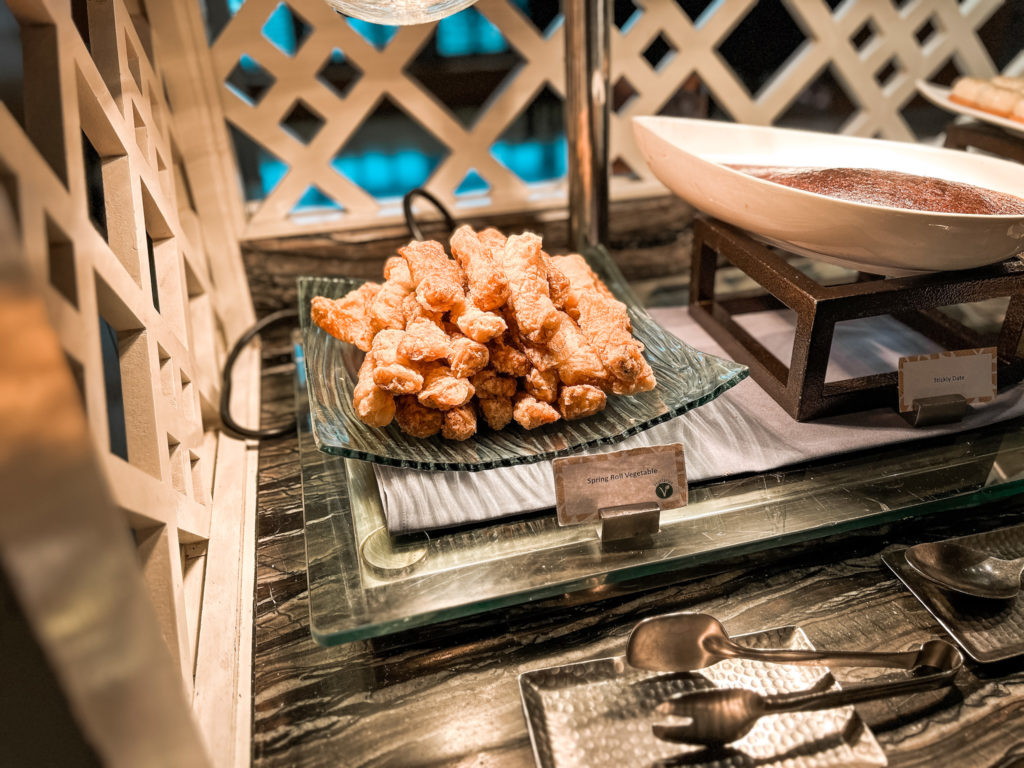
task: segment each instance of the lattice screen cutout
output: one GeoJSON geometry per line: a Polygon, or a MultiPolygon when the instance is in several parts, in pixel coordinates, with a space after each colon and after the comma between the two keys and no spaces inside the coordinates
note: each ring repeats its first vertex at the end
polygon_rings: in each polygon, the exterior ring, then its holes
{"type": "Polygon", "coordinates": [[[74,18],[67,0],[6,0],[20,26],[24,60],[25,126],[20,125],[5,106],[0,105],[0,177],[17,210],[23,249],[37,282],[45,287],[48,308],[77,381],[112,493],[128,519],[125,534],[134,536],[144,573],[167,643],[180,663],[187,690],[192,691],[218,438],[208,427],[216,420],[219,367],[225,351],[223,312],[238,286],[214,286],[161,76],[155,71],[123,1],[76,3],[74,18]]]}
{"type": "MultiPolygon", "coordinates": [[[[437,24],[397,28],[374,28],[374,34],[336,14],[321,0],[244,0],[211,47],[223,108],[243,155],[261,162],[263,190],[251,190],[246,237],[281,236],[305,231],[377,225],[397,217],[396,199],[374,194],[374,173],[367,171],[358,185],[344,163],[373,161],[345,156],[346,148],[384,104],[390,104],[438,145],[430,160],[428,188],[457,211],[493,212],[550,206],[565,198],[562,178],[538,183],[508,162],[502,139],[543,91],[564,97],[563,28],[560,14],[535,25],[513,0],[483,0],[459,17],[486,19],[465,33],[485,48],[497,33],[507,69],[497,81],[485,66],[459,73],[457,55],[438,83],[423,79],[423,53],[442,45],[437,24]],[[454,87],[471,89],[480,78],[494,86],[469,110],[444,98],[454,87]]],[[[697,111],[711,104],[727,118],[754,124],[786,123],[794,108],[825,77],[849,99],[849,114],[833,128],[849,134],[904,140],[916,138],[902,112],[915,98],[914,80],[931,77],[951,63],[958,72],[990,77],[996,71],[976,32],[1001,5],[1000,0],[911,0],[898,7],[883,0],[845,0],[834,9],[819,0],[784,0],[783,4],[802,40],[764,83],[745,84],[734,53],[732,64],[724,54],[736,29],[755,24],[765,5],[748,0],[705,3],[703,12],[693,20],[675,0],[634,0],[635,10],[612,29],[613,110],[610,145],[614,169],[612,197],[644,196],[662,191],[634,145],[629,121],[634,115],[697,111]]],[[[381,152],[387,152],[387,136],[380,136],[381,152]]],[[[1024,67],[1020,56],[1011,69],[1024,67]]]]}

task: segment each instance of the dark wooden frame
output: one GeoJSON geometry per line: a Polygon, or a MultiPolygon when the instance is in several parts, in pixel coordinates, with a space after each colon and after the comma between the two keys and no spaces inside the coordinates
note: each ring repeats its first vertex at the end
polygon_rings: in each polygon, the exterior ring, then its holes
{"type": "Polygon", "coordinates": [[[986,123],[976,122],[959,123],[955,121],[946,126],[944,146],[953,149],[965,149],[972,147],[1024,164],[1024,139],[1011,134],[1000,127],[986,123]]]}
{"type": "Polygon", "coordinates": [[[993,346],[998,350],[998,386],[1019,382],[1024,375],[1021,339],[1024,328],[1024,262],[1016,258],[975,270],[937,273],[903,278],[888,278],[860,273],[856,282],[826,287],[795,268],[779,253],[731,227],[715,220],[699,219],[694,224],[689,313],[735,360],[748,366],[752,376],[794,419],[803,420],[897,404],[897,371],[825,383],[835,324],[840,321],[889,314],[949,350],[993,346]],[[791,364],[785,365],[733,319],[735,315],[787,307],[798,313],[791,364]],[[995,342],[937,310],[941,307],[1003,297],[1010,297],[1002,327],[995,342]],[[718,297],[715,293],[715,274],[722,262],[733,264],[764,289],[718,297]]]}

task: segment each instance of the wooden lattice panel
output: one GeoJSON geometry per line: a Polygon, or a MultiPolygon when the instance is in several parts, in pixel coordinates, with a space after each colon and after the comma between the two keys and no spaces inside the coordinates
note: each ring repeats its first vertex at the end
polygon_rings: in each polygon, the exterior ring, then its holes
{"type": "MultiPolygon", "coordinates": [[[[541,31],[509,0],[481,0],[474,8],[497,27],[524,62],[486,103],[469,129],[410,72],[410,66],[431,38],[436,24],[401,28],[382,50],[369,43],[321,0],[285,0],[306,33],[292,56],[265,38],[264,26],[279,7],[279,0],[246,0],[212,45],[214,71],[225,116],[232,125],[282,161],[289,170],[264,200],[251,204],[244,237],[280,236],[304,231],[361,227],[398,217],[395,203],[376,199],[333,168],[331,162],[384,98],[394,101],[445,147],[446,154],[426,186],[451,207],[470,206],[477,213],[548,207],[565,199],[563,183],[529,185],[494,158],[492,145],[545,86],[564,97],[564,25],[541,31]],[[226,85],[244,55],[257,63],[269,81],[265,92],[250,100],[226,85]],[[343,97],[325,85],[318,77],[335,48],[361,73],[343,97]],[[311,185],[341,206],[341,212],[325,218],[298,217],[290,214],[311,185]],[[310,109],[324,124],[307,145],[283,127],[297,105],[310,109]],[[458,198],[454,191],[472,169],[490,185],[486,198],[458,198]]],[[[784,7],[806,39],[755,94],[751,94],[719,48],[758,4],[752,0],[727,0],[710,4],[695,22],[672,0],[633,0],[639,11],[622,29],[612,29],[612,85],[623,81],[632,95],[611,117],[610,157],[633,172],[613,178],[612,197],[642,196],[662,192],[633,143],[630,117],[660,112],[685,83],[699,80],[714,101],[736,121],[775,125],[813,81],[829,70],[855,108],[842,128],[843,133],[906,140],[915,138],[900,112],[915,96],[914,80],[933,76],[951,60],[962,73],[989,77],[996,71],[976,32],[1001,5],[1000,0],[911,0],[898,8],[887,0],[847,0],[832,10],[827,3],[785,0],[784,7]],[[669,52],[653,68],[645,54],[655,41],[669,52]]],[[[1024,66],[1020,56],[1007,71],[1024,66]]]]}
{"type": "MultiPolygon", "coordinates": [[[[241,504],[249,478],[229,440],[218,433],[219,372],[228,337],[253,320],[245,279],[227,279],[242,272],[237,245],[223,221],[197,216],[181,147],[196,142],[181,131],[196,129],[202,121],[179,124],[168,106],[164,77],[154,69],[145,6],[120,0],[69,3],[65,0],[6,0],[20,26],[24,63],[24,127],[0,104],[0,179],[16,210],[23,254],[36,284],[43,288],[48,310],[78,384],[94,440],[113,498],[127,519],[125,534],[134,536],[143,573],[168,646],[179,663],[187,692],[192,696],[204,616],[204,589],[216,546],[237,570],[242,559],[241,504]],[[230,515],[228,541],[215,533],[218,512],[230,515]],[[218,243],[217,259],[234,265],[213,267],[207,242],[218,243]],[[228,511],[218,497],[226,496],[237,508],[228,511]]],[[[168,21],[160,43],[171,48],[188,42],[168,21]]],[[[216,599],[234,599],[230,589],[216,599]]]]}

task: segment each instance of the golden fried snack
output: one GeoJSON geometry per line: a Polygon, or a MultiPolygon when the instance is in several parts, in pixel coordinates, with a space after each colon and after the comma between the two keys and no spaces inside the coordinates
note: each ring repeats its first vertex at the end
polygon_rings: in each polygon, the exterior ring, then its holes
{"type": "Polygon", "coordinates": [[[547,341],[559,326],[559,312],[552,303],[549,292],[546,267],[542,255],[540,237],[528,232],[509,237],[505,245],[503,262],[509,285],[509,302],[517,324],[524,335],[535,343],[547,341]]]}
{"type": "Polygon", "coordinates": [[[530,362],[524,353],[507,343],[504,337],[493,339],[488,345],[490,364],[500,373],[512,376],[526,376],[530,369],[530,362]]]}
{"type": "Polygon", "coordinates": [[[501,430],[513,420],[513,405],[511,396],[508,397],[478,397],[478,404],[488,426],[495,430],[501,430]]]}
{"type": "Polygon", "coordinates": [[[476,392],[468,379],[454,376],[451,370],[447,365],[437,362],[431,362],[424,365],[423,386],[417,397],[422,405],[440,410],[446,410],[467,404],[476,392]]]}
{"type": "Polygon", "coordinates": [[[513,399],[513,419],[528,430],[556,421],[560,418],[559,412],[550,404],[542,402],[525,392],[518,392],[513,399]]]}
{"type": "Polygon", "coordinates": [[[370,321],[375,331],[383,329],[403,329],[406,323],[405,300],[413,294],[413,285],[410,271],[404,259],[396,256],[388,259],[384,267],[385,281],[369,308],[370,321]]]}
{"type": "Polygon", "coordinates": [[[547,270],[547,278],[549,291],[552,303],[557,309],[564,309],[568,300],[571,289],[571,284],[567,276],[556,266],[551,258],[548,254],[542,252],[542,256],[547,270]]]}
{"type": "Polygon", "coordinates": [[[579,313],[579,326],[585,337],[597,351],[604,366],[616,379],[628,383],[653,376],[650,366],[642,355],[643,345],[631,335],[626,306],[619,301],[588,293],[581,297],[578,305],[579,313]]]}
{"type": "Polygon", "coordinates": [[[483,243],[471,227],[464,225],[454,232],[450,241],[453,255],[464,271],[469,289],[469,295],[474,305],[482,311],[497,309],[506,303],[509,293],[508,281],[505,275],[502,261],[494,256],[492,249],[483,243]]]}
{"type": "Polygon", "coordinates": [[[497,259],[500,263],[502,259],[505,246],[507,239],[505,235],[495,228],[489,227],[477,233],[477,236],[482,244],[489,249],[493,258],[497,259]]]}
{"type": "Polygon", "coordinates": [[[631,382],[626,382],[616,378],[612,378],[604,385],[609,387],[612,393],[619,395],[634,395],[643,392],[649,391],[654,389],[656,385],[656,379],[652,370],[647,366],[646,370],[636,379],[631,382]]]}
{"type": "Polygon", "coordinates": [[[443,428],[444,412],[421,405],[415,396],[403,396],[396,398],[396,420],[402,431],[414,437],[425,438],[436,434],[443,428]]]}
{"type": "Polygon", "coordinates": [[[533,367],[524,380],[524,388],[526,392],[542,402],[554,403],[558,397],[559,376],[556,370],[549,370],[543,371],[533,367]]]}
{"type": "Polygon", "coordinates": [[[481,310],[474,302],[471,296],[467,298],[454,306],[450,313],[450,318],[463,334],[477,342],[486,343],[504,333],[508,327],[505,321],[500,315],[493,312],[481,310]]]}
{"type": "Polygon", "coordinates": [[[447,358],[453,375],[460,378],[469,378],[486,367],[489,361],[489,355],[488,348],[482,344],[459,334],[454,334],[450,337],[449,352],[447,358]]]}
{"type": "Polygon", "coordinates": [[[515,379],[508,376],[501,375],[493,368],[486,368],[472,376],[471,381],[479,398],[498,398],[511,400],[517,389],[517,383],[515,379]]]}
{"type": "Polygon", "coordinates": [[[477,429],[477,420],[475,410],[471,404],[467,404],[443,412],[442,436],[448,439],[463,441],[474,435],[477,429]]]}
{"type": "Polygon", "coordinates": [[[604,366],[600,358],[588,342],[574,321],[565,313],[559,311],[560,323],[555,333],[550,340],[548,345],[557,362],[557,370],[561,381],[568,385],[593,383],[606,377],[604,366]]]}
{"type": "Polygon", "coordinates": [[[602,390],[595,386],[583,384],[563,387],[558,395],[558,407],[563,417],[567,420],[573,420],[588,417],[602,410],[606,404],[606,395],[602,390]]]}
{"type": "Polygon", "coordinates": [[[586,339],[597,352],[602,363],[610,374],[625,385],[618,388],[633,391],[646,391],[654,387],[654,374],[642,353],[644,345],[632,336],[632,327],[625,304],[616,299],[594,273],[580,255],[572,254],[558,259],[555,263],[563,267],[571,283],[569,304],[575,308],[579,327],[586,339]]]}
{"type": "Polygon", "coordinates": [[[358,373],[358,380],[353,392],[353,404],[359,419],[370,426],[377,427],[387,426],[395,416],[396,408],[394,397],[375,385],[373,378],[374,361],[372,353],[368,353],[364,358],[358,373]]]}
{"type": "Polygon", "coordinates": [[[407,261],[402,256],[391,256],[385,262],[383,269],[383,274],[386,281],[392,281],[399,282],[412,290],[415,286],[407,261]]]}
{"type": "Polygon", "coordinates": [[[583,257],[579,254],[568,254],[568,255],[552,257],[552,262],[556,268],[562,272],[569,281],[570,287],[565,304],[565,311],[574,319],[578,318],[577,306],[580,297],[593,292],[611,299],[615,298],[608,288],[593,271],[583,257]]]}
{"type": "Polygon", "coordinates": [[[398,251],[408,264],[419,303],[427,310],[437,312],[447,311],[464,299],[463,276],[457,264],[448,257],[442,245],[435,241],[412,241],[398,251]]]}
{"type": "Polygon", "coordinates": [[[409,359],[400,353],[399,348],[405,335],[404,331],[390,329],[379,331],[374,339],[370,354],[373,359],[373,381],[380,388],[392,394],[399,395],[414,394],[420,392],[424,384],[424,377],[413,365],[409,359]]]}
{"type": "Polygon", "coordinates": [[[510,329],[509,338],[511,345],[524,354],[531,366],[541,371],[548,371],[557,367],[558,360],[548,344],[535,344],[523,336],[515,323],[514,318],[509,318],[510,329]]]}
{"type": "Polygon", "coordinates": [[[443,312],[434,312],[423,308],[420,304],[414,291],[404,298],[402,306],[406,327],[412,322],[417,319],[426,319],[436,324],[440,324],[443,316],[443,312]]]}
{"type": "Polygon", "coordinates": [[[369,308],[381,288],[380,284],[373,282],[368,282],[339,299],[334,300],[323,297],[312,298],[311,317],[314,323],[331,335],[346,342],[353,344],[366,353],[371,348],[374,331],[369,316],[369,308]]]}
{"type": "Polygon", "coordinates": [[[398,353],[413,361],[426,361],[444,359],[448,357],[451,351],[451,340],[447,333],[435,323],[425,318],[418,318],[409,322],[406,328],[405,334],[398,348],[398,353]]]}

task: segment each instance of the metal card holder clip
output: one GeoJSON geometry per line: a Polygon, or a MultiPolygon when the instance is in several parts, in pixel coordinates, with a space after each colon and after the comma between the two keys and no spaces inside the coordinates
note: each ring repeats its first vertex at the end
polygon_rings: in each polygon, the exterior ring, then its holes
{"type": "Polygon", "coordinates": [[[963,419],[968,409],[967,399],[962,394],[950,394],[916,399],[912,402],[913,410],[903,414],[912,426],[919,427],[959,422],[963,419]]]}
{"type": "Polygon", "coordinates": [[[601,522],[600,536],[603,543],[622,543],[651,536],[659,531],[661,506],[656,502],[644,502],[610,507],[603,507],[598,510],[601,522]]]}

